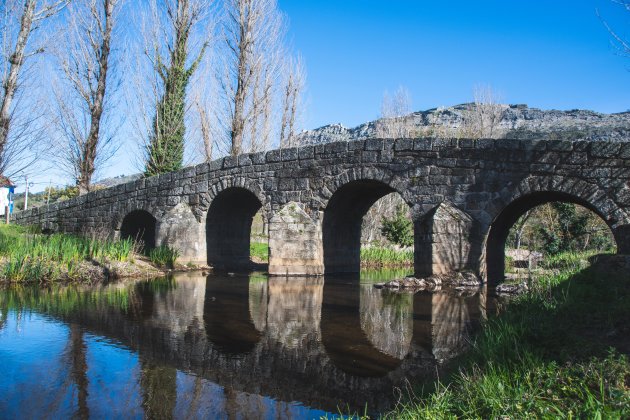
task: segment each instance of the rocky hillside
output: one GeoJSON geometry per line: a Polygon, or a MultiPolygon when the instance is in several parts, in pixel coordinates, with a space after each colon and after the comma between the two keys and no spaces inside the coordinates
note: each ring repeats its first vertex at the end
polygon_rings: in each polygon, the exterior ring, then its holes
{"type": "MultiPolygon", "coordinates": [[[[584,110],[559,111],[530,108],[526,105],[498,105],[501,109],[495,137],[499,138],[522,139],[578,140],[599,141],[630,141],[630,112],[611,114],[605,114],[584,110]]],[[[412,127],[413,137],[431,136],[438,137],[464,137],[467,113],[475,108],[475,104],[464,104],[446,108],[440,108],[417,112],[405,117],[405,123],[412,127]]],[[[377,127],[379,121],[373,121],[354,128],[347,128],[337,123],[301,133],[299,139],[301,144],[315,144],[338,141],[360,140],[377,136],[377,127]]]]}

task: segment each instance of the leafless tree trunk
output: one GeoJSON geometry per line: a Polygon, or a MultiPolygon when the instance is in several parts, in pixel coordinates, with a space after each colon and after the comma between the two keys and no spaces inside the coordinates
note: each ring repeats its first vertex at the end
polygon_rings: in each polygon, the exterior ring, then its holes
{"type": "Polygon", "coordinates": [[[46,1],[42,0],[4,0],[0,5],[0,11],[3,20],[2,24],[0,64],[2,68],[0,96],[0,173],[5,174],[9,165],[18,157],[23,156],[24,150],[33,149],[34,141],[40,137],[30,131],[39,121],[39,114],[37,109],[26,111],[18,109],[17,99],[23,81],[25,61],[30,58],[43,52],[44,48],[41,43],[33,46],[32,38],[44,24],[48,20],[59,13],[66,5],[69,0],[46,1]],[[12,128],[16,128],[16,133],[12,137],[12,128]],[[28,114],[23,120],[18,117],[28,114]],[[21,121],[16,125],[16,119],[21,121]],[[13,141],[14,145],[9,144],[13,141]]]}
{"type": "Polygon", "coordinates": [[[407,88],[401,86],[394,94],[391,98],[389,93],[385,91],[381,107],[381,117],[376,123],[376,136],[384,139],[407,138],[414,136],[414,131],[413,120],[410,116],[412,108],[411,96],[407,88]]]}
{"type": "Polygon", "coordinates": [[[283,19],[277,9],[276,0],[226,0],[226,20],[223,30],[223,39],[227,58],[221,76],[221,85],[228,109],[229,127],[230,155],[237,155],[246,151],[246,135],[249,134],[249,150],[258,149],[260,144],[266,142],[258,140],[260,123],[264,127],[269,124],[263,119],[271,114],[268,102],[271,98],[272,91],[277,84],[279,63],[279,50],[283,33],[283,19]]]}
{"type": "Polygon", "coordinates": [[[302,97],[305,86],[306,72],[301,57],[298,57],[296,61],[291,60],[286,66],[286,74],[287,72],[282,101],[282,115],[280,139],[280,143],[281,147],[292,147],[297,146],[297,137],[296,122],[300,115],[302,104],[302,97]]]}
{"type": "Polygon", "coordinates": [[[496,92],[489,86],[483,86],[479,85],[473,89],[474,103],[469,106],[468,110],[464,113],[462,126],[460,130],[460,137],[476,139],[483,138],[500,138],[501,134],[499,126],[505,112],[505,106],[500,103],[500,99],[496,92]]]}
{"type": "Polygon", "coordinates": [[[71,43],[68,49],[68,54],[62,61],[62,68],[67,84],[72,92],[71,96],[59,91],[56,96],[59,104],[59,120],[64,136],[64,144],[62,159],[66,162],[67,168],[73,175],[80,194],[84,194],[90,191],[92,179],[98,165],[102,164],[113,155],[116,149],[114,138],[110,133],[104,134],[104,114],[109,103],[107,99],[111,93],[108,89],[108,83],[111,79],[110,70],[110,59],[112,35],[120,0],[82,0],[73,3],[70,7],[70,23],[72,28],[71,43]]]}
{"type": "Polygon", "coordinates": [[[213,156],[213,141],[211,129],[211,122],[207,112],[205,108],[199,101],[195,101],[194,105],[199,117],[200,132],[203,146],[204,157],[205,161],[211,161],[213,156]]]}

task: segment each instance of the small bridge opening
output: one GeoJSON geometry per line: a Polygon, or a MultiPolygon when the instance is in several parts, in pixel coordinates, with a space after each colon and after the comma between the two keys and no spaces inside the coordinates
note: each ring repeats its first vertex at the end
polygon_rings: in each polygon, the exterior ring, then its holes
{"type": "Polygon", "coordinates": [[[233,187],[220,192],[213,200],[209,209],[206,222],[207,256],[208,264],[216,268],[225,270],[249,268],[255,268],[250,259],[250,239],[253,219],[262,206],[260,200],[250,191],[244,188],[233,187]]]}
{"type": "Polygon", "coordinates": [[[131,238],[136,242],[143,251],[149,250],[156,247],[156,226],[157,222],[155,217],[150,213],[144,210],[137,210],[131,212],[124,217],[120,230],[120,235],[121,239],[126,239],[131,238]]]}
{"type": "Polygon", "coordinates": [[[562,264],[571,254],[576,260],[573,264],[580,264],[579,253],[586,257],[591,254],[615,251],[616,243],[612,230],[594,207],[582,199],[565,193],[551,192],[540,192],[521,197],[506,207],[492,224],[486,246],[487,275],[490,284],[498,284],[507,279],[534,276],[554,268],[553,264],[562,264]]]}
{"type": "MultiPolygon", "coordinates": [[[[326,274],[337,273],[358,273],[361,268],[361,253],[362,241],[365,248],[388,242],[382,237],[381,230],[382,216],[390,216],[394,217],[396,212],[400,211],[404,213],[404,218],[408,218],[409,207],[395,190],[382,182],[370,180],[360,180],[351,182],[339,188],[331,198],[324,212],[323,221],[323,239],[324,265],[326,274]]],[[[411,232],[413,238],[413,226],[409,220],[411,232]]],[[[413,256],[413,247],[409,251],[413,256]]],[[[388,246],[395,246],[388,243],[388,246]]]]}

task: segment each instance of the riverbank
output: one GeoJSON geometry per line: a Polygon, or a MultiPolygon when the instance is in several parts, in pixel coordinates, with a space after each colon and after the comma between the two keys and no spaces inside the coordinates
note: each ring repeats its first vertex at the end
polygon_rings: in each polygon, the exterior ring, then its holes
{"type": "Polygon", "coordinates": [[[109,240],[93,239],[71,235],[61,234],[45,235],[31,228],[14,225],[0,225],[0,283],[40,283],[59,282],[90,283],[134,277],[157,277],[169,272],[176,267],[177,252],[165,247],[161,247],[151,250],[144,255],[139,251],[137,246],[131,239],[123,240],[109,240]]]}
{"type": "Polygon", "coordinates": [[[405,401],[388,414],[389,418],[566,418],[629,418],[630,411],[630,263],[622,257],[604,256],[592,267],[580,271],[577,267],[537,281],[531,291],[509,302],[499,315],[488,320],[474,341],[471,351],[453,367],[453,372],[436,385],[430,384],[419,385],[405,401]]]}

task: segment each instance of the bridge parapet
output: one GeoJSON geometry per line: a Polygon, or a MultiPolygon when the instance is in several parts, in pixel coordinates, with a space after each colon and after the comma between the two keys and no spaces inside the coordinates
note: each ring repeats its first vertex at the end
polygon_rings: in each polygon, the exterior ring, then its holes
{"type": "MultiPolygon", "coordinates": [[[[535,205],[554,200],[569,201],[584,205],[598,213],[613,231],[620,252],[630,253],[630,143],[578,142],[536,140],[446,139],[423,138],[390,140],[373,139],[283,149],[224,158],[95,192],[59,203],[14,214],[16,223],[38,225],[48,230],[75,233],[100,233],[118,237],[125,215],[142,209],[157,219],[156,242],[180,248],[183,261],[222,263],[220,254],[210,255],[209,239],[221,221],[213,219],[208,223],[211,208],[227,197],[222,192],[237,190],[256,201],[271,229],[270,272],[278,274],[322,274],[326,267],[343,266],[335,259],[348,261],[343,270],[356,270],[359,243],[356,232],[364,213],[375,200],[390,192],[398,192],[411,208],[417,226],[441,205],[447,205],[477,232],[472,237],[464,226],[457,232],[448,232],[436,225],[425,227],[426,232],[441,233],[432,239],[416,231],[416,273],[426,274],[442,267],[451,270],[471,270],[486,274],[490,260],[502,258],[504,237],[513,218],[535,205]],[[460,241],[467,256],[444,261],[448,244],[460,241]],[[291,202],[301,209],[297,220],[288,221],[283,213],[291,202]]],[[[241,235],[232,244],[241,250],[244,232],[251,226],[249,211],[230,218],[221,235],[241,235]]],[[[236,215],[240,201],[233,197],[221,214],[236,215]]]]}

